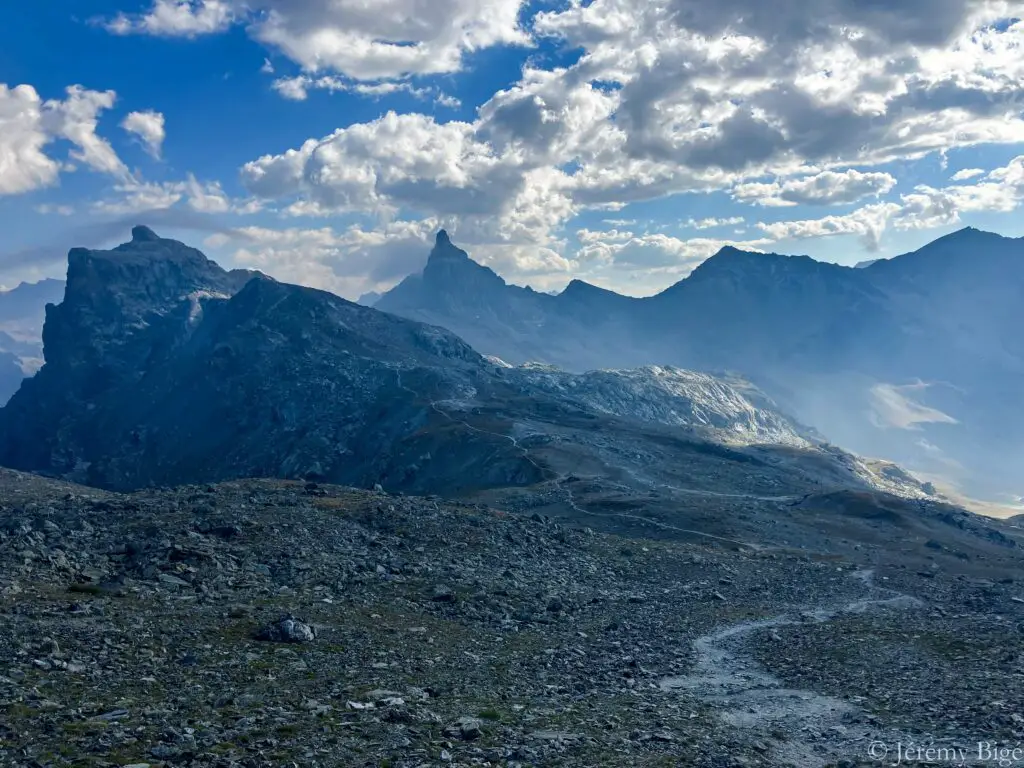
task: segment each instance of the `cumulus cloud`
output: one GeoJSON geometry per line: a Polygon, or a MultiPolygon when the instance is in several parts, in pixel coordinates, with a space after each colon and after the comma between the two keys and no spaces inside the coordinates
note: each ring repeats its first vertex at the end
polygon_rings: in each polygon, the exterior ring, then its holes
{"type": "Polygon", "coordinates": [[[22,85],[12,88],[0,82],[0,194],[18,194],[56,184],[61,170],[70,169],[69,165],[53,158],[44,151],[54,140],[65,139],[73,145],[68,157],[94,170],[123,178],[129,177],[128,170],[107,141],[96,134],[99,114],[113,106],[117,95],[112,91],[92,91],[75,84],[67,88],[65,99],[43,100],[31,85],[22,85]]]}
{"type": "Polygon", "coordinates": [[[965,168],[955,173],[951,178],[952,181],[959,181],[968,180],[977,176],[984,175],[985,171],[979,168],[965,168]]]}
{"type": "Polygon", "coordinates": [[[138,14],[120,14],[105,25],[113,33],[188,37],[223,32],[235,23],[244,25],[251,36],[283,54],[311,74],[329,70],[355,79],[372,80],[454,72],[461,69],[464,54],[497,45],[528,43],[528,35],[520,28],[519,13],[524,0],[434,0],[428,4],[417,0],[380,0],[369,4],[361,0],[202,0],[154,0],[148,10],[138,14]]]}
{"type": "Polygon", "coordinates": [[[51,185],[57,180],[60,165],[42,151],[51,138],[42,127],[43,102],[31,86],[21,85],[12,89],[0,83],[0,169],[0,194],[15,194],[51,185]]]}
{"type": "Polygon", "coordinates": [[[737,185],[731,192],[734,199],[763,206],[832,205],[849,204],[870,196],[879,196],[890,192],[897,182],[891,174],[880,172],[861,172],[854,169],[849,169],[843,172],[825,171],[812,176],[769,183],[752,182],[737,185]]]}
{"type": "Polygon", "coordinates": [[[258,212],[262,206],[255,200],[231,200],[217,181],[199,182],[193,174],[189,174],[184,181],[158,182],[147,182],[132,178],[115,185],[113,189],[114,194],[93,204],[93,210],[104,214],[117,215],[168,210],[180,205],[194,212],[206,214],[220,214],[224,213],[247,214],[258,212]]]}
{"type": "Polygon", "coordinates": [[[156,159],[160,159],[162,144],[166,137],[165,126],[165,119],[163,114],[155,111],[130,112],[121,123],[121,127],[127,132],[136,136],[141,140],[148,153],[156,159]]]}
{"type": "Polygon", "coordinates": [[[437,222],[430,220],[417,221],[399,221],[368,231],[355,224],[341,231],[331,227],[274,229],[250,226],[211,236],[206,242],[207,248],[224,250],[238,266],[258,269],[279,279],[325,290],[353,299],[369,291],[388,287],[423,266],[437,222]]]}
{"type": "Polygon", "coordinates": [[[919,185],[912,192],[900,196],[899,201],[870,204],[846,214],[821,218],[758,224],[759,229],[773,239],[799,239],[840,235],[857,235],[868,250],[877,250],[884,232],[890,226],[903,230],[927,229],[956,224],[963,213],[1015,211],[1024,201],[1024,154],[1013,159],[1006,165],[989,172],[974,184],[957,184],[941,188],[919,185]]]}
{"type": "Polygon", "coordinates": [[[114,151],[109,142],[97,135],[99,113],[112,107],[116,99],[116,93],[110,90],[102,92],[88,90],[77,84],[66,89],[66,99],[62,101],[47,101],[44,116],[44,125],[53,136],[68,139],[75,145],[69,156],[95,170],[117,176],[128,176],[127,168],[114,151]]]}
{"type": "Polygon", "coordinates": [[[629,231],[613,230],[599,231],[584,229],[576,233],[582,245],[579,255],[579,262],[589,268],[611,267],[623,270],[639,269],[658,272],[677,280],[688,274],[699,264],[727,245],[758,252],[771,242],[768,238],[741,241],[713,238],[699,238],[681,239],[659,233],[635,234],[629,231]]]}
{"type": "Polygon", "coordinates": [[[881,237],[887,226],[890,218],[900,210],[900,205],[892,203],[879,203],[865,206],[849,214],[828,216],[821,218],[757,224],[759,228],[774,240],[815,238],[838,235],[857,235],[866,249],[873,252],[879,249],[881,237]]]}
{"type": "MultiPolygon", "coordinates": [[[[472,124],[454,121],[442,124],[425,115],[388,113],[378,120],[341,129],[320,140],[308,140],[301,148],[278,155],[268,155],[246,164],[242,170],[242,182],[257,196],[273,199],[301,195],[324,212],[392,212],[403,206],[434,216],[496,216],[516,207],[516,194],[526,187],[521,158],[497,155],[491,146],[476,138],[472,124]]],[[[530,200],[523,200],[520,207],[528,207],[530,200]]]]}
{"type": "Polygon", "coordinates": [[[745,218],[741,216],[736,216],[732,217],[721,218],[709,217],[697,220],[691,218],[687,220],[686,225],[687,226],[698,230],[741,225],[745,222],[745,218]]]}
{"type": "MultiPolygon", "coordinates": [[[[284,201],[289,211],[306,215],[359,212],[393,218],[398,211],[460,223],[463,233],[487,246],[531,244],[560,253],[564,225],[584,209],[618,210],[630,203],[683,193],[729,191],[737,201],[765,206],[841,205],[890,194],[896,183],[892,175],[869,166],[977,144],[1024,142],[1024,123],[1019,108],[1024,22],[1006,20],[1008,4],[983,0],[942,0],[923,14],[908,5],[829,0],[813,13],[795,0],[769,6],[749,0],[729,0],[712,8],[692,0],[594,0],[536,14],[531,29],[582,53],[574,65],[549,69],[528,65],[517,82],[491,96],[472,122],[445,122],[423,115],[390,113],[375,121],[352,125],[283,153],[259,158],[243,167],[243,182],[259,198],[284,201]]],[[[995,189],[979,188],[970,193],[918,189],[898,202],[878,201],[848,214],[761,225],[767,238],[852,234],[874,249],[889,222],[908,227],[939,218],[945,195],[956,195],[953,207],[1004,205],[995,189]],[[915,215],[912,209],[930,204],[937,216],[915,215]]],[[[328,57],[317,66],[342,72],[343,77],[311,72],[279,82],[297,98],[310,87],[353,88],[352,78],[381,77],[367,70],[353,71],[328,57]]],[[[279,31],[293,27],[300,2],[280,2],[279,31]]],[[[335,23],[334,11],[310,15],[304,28],[335,23]]],[[[458,9],[482,11],[487,3],[460,0],[458,9]]],[[[312,67],[311,53],[295,51],[294,59],[312,67]]],[[[432,22],[413,41],[432,40],[432,22]]],[[[519,27],[505,17],[504,31],[519,27]]]]}
{"type": "Polygon", "coordinates": [[[226,0],[155,0],[147,13],[131,15],[121,13],[105,25],[109,32],[121,35],[142,33],[156,36],[177,37],[193,37],[225,31],[235,19],[235,4],[226,0]]]}

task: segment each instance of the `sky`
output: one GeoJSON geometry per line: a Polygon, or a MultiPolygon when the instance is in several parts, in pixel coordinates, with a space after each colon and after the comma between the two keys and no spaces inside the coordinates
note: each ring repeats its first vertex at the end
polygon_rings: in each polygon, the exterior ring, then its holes
{"type": "Polygon", "coordinates": [[[802,254],[846,265],[904,253],[967,224],[1013,236],[1024,236],[1024,0],[498,0],[52,0],[3,4],[0,19],[0,285],[63,275],[69,247],[106,247],[125,241],[137,222],[196,246],[227,267],[246,267],[350,297],[386,288],[423,266],[437,228],[511,282],[555,291],[575,277],[631,295],[649,295],[677,281],[726,244],[757,251],[802,254]]]}

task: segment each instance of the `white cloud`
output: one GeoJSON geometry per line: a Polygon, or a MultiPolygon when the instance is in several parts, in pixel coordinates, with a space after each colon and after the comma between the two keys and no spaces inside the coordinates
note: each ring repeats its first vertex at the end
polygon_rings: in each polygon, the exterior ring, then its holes
{"type": "Polygon", "coordinates": [[[21,85],[11,89],[5,84],[0,84],[0,194],[16,194],[51,185],[57,181],[60,165],[42,151],[51,138],[42,127],[43,102],[31,86],[21,85]]]}
{"type": "Polygon", "coordinates": [[[922,382],[916,384],[900,386],[882,383],[874,385],[871,389],[871,418],[874,424],[881,428],[894,428],[906,430],[920,430],[919,424],[937,423],[958,424],[957,420],[947,414],[918,402],[915,398],[928,389],[932,385],[922,382]]]}
{"type": "Polygon", "coordinates": [[[658,233],[637,234],[617,230],[597,231],[583,229],[576,233],[582,244],[578,258],[580,262],[591,267],[609,267],[628,270],[656,271],[675,280],[682,278],[702,262],[728,245],[747,250],[759,251],[772,241],[765,238],[741,241],[713,238],[699,238],[681,239],[658,233]]]}
{"type": "Polygon", "coordinates": [[[770,223],[759,223],[758,227],[774,240],[814,238],[837,235],[858,235],[866,249],[873,252],[879,248],[881,237],[891,217],[900,210],[900,205],[892,203],[878,203],[865,206],[849,214],[828,216],[822,218],[770,223]]]}
{"type": "Polygon", "coordinates": [[[492,148],[475,137],[472,125],[456,121],[440,124],[425,115],[388,113],[378,120],[341,129],[323,139],[307,141],[300,149],[273,156],[265,156],[244,166],[241,179],[256,196],[273,199],[301,195],[326,212],[364,211],[385,212],[406,206],[431,215],[496,215],[514,204],[516,193],[523,187],[522,162],[514,157],[496,155],[492,148]]]}
{"type": "Polygon", "coordinates": [[[698,220],[691,218],[684,225],[699,230],[739,225],[745,222],[744,216],[735,216],[734,217],[720,218],[710,217],[698,220]]]}
{"type": "Polygon", "coordinates": [[[231,200],[223,190],[219,182],[200,182],[190,173],[185,180],[159,183],[131,179],[114,186],[116,196],[98,201],[93,205],[94,210],[102,213],[119,215],[164,210],[183,204],[194,211],[207,214],[230,213],[245,215],[258,212],[263,207],[256,200],[231,200]]]}
{"type": "Polygon", "coordinates": [[[143,143],[150,155],[159,160],[162,146],[166,136],[165,127],[165,119],[163,114],[155,111],[130,112],[121,123],[121,127],[126,131],[138,137],[143,143]]]}
{"type": "Polygon", "coordinates": [[[951,178],[952,181],[959,181],[968,180],[977,176],[984,175],[985,173],[984,169],[974,168],[965,168],[955,173],[951,178]]]}
{"type": "MultiPolygon", "coordinates": [[[[897,179],[877,166],[973,145],[1024,142],[1024,121],[1019,108],[1024,22],[990,24],[1008,16],[1006,3],[984,0],[943,0],[937,7],[922,0],[887,5],[828,0],[812,15],[800,2],[769,6],[750,0],[726,0],[712,7],[696,0],[597,0],[569,3],[534,17],[532,30],[582,54],[574,65],[549,70],[527,64],[519,81],[491,96],[471,122],[444,122],[422,114],[388,114],[374,121],[351,125],[283,153],[257,158],[242,169],[243,182],[257,198],[278,203],[291,215],[372,214],[387,222],[399,215],[435,219],[457,229],[462,240],[494,260],[515,259],[512,272],[523,274],[546,265],[555,271],[599,254],[680,256],[680,246],[651,234],[635,235],[631,250],[593,242],[582,256],[566,254],[565,226],[582,210],[619,211],[631,203],[685,193],[727,192],[740,202],[766,206],[844,205],[880,197],[850,214],[759,224],[764,241],[846,234],[860,237],[868,248],[877,248],[887,227],[933,226],[966,210],[1005,210],[1016,198],[1006,183],[994,180],[957,192],[922,187],[889,202],[897,179]]],[[[354,70],[329,58],[314,63],[310,54],[273,43],[308,70],[277,85],[299,98],[315,87],[366,91],[414,86],[388,79],[416,69],[393,65],[386,74],[367,70],[384,60],[373,56],[354,70]]],[[[696,229],[742,224],[742,216],[720,215],[686,222],[696,229]]],[[[308,16],[304,29],[333,24],[333,11],[308,16]]],[[[281,1],[282,29],[296,21],[287,15],[301,4],[281,1]]],[[[431,39],[432,21],[411,42],[431,39]]],[[[700,253],[700,239],[687,241],[686,253],[700,253]]]]}
{"type": "Polygon", "coordinates": [[[394,94],[405,93],[419,100],[432,101],[437,105],[449,108],[457,108],[462,104],[459,100],[441,91],[434,86],[416,87],[407,82],[386,81],[375,83],[365,83],[328,75],[317,77],[306,75],[279,78],[273,82],[272,88],[285,98],[296,101],[303,101],[308,98],[310,90],[325,90],[331,93],[342,92],[351,93],[369,98],[379,98],[394,94]]]}
{"type": "Polygon", "coordinates": [[[97,171],[123,178],[128,178],[128,170],[107,141],[96,134],[99,113],[113,106],[117,95],[112,91],[93,91],[74,85],[67,88],[65,100],[43,100],[32,86],[22,85],[12,88],[0,82],[0,194],[17,194],[56,184],[61,170],[69,170],[70,166],[46,154],[44,150],[55,139],[66,139],[74,145],[68,157],[97,171]]]}
{"type": "Polygon", "coordinates": [[[146,13],[134,15],[120,14],[106,25],[109,32],[121,35],[138,33],[170,37],[193,37],[225,31],[234,20],[235,3],[228,0],[154,0],[152,6],[146,13]]]}
{"type": "Polygon", "coordinates": [[[64,216],[71,216],[74,212],[74,207],[66,205],[45,204],[41,204],[35,207],[36,212],[45,215],[54,214],[64,216]]]}
{"type": "Polygon", "coordinates": [[[416,75],[448,73],[461,70],[463,54],[502,44],[526,44],[530,39],[520,27],[518,16],[524,0],[404,0],[333,0],[329,3],[322,0],[154,0],[150,8],[141,14],[121,14],[105,26],[115,34],[142,34],[189,37],[226,31],[233,23],[244,24],[252,37],[282,53],[309,73],[332,71],[361,81],[416,75]]]}
{"type": "Polygon", "coordinates": [[[114,199],[100,200],[93,204],[94,211],[112,215],[121,215],[167,209],[179,202],[183,197],[183,190],[178,186],[144,182],[133,180],[116,184],[113,191],[119,196],[114,199]]]}
{"type": "Polygon", "coordinates": [[[52,100],[45,103],[44,123],[51,135],[67,139],[77,147],[70,152],[70,157],[97,171],[121,177],[128,177],[128,169],[118,157],[109,143],[96,134],[99,113],[112,107],[116,99],[116,93],[110,90],[102,92],[87,90],[77,84],[66,88],[67,98],[63,101],[52,100]]]}
{"type": "Polygon", "coordinates": [[[854,169],[849,169],[843,172],[825,171],[812,176],[769,183],[752,182],[737,185],[732,191],[734,199],[763,206],[828,205],[849,204],[870,196],[879,196],[890,192],[897,182],[891,174],[879,172],[861,172],[854,169]]]}
{"type": "Polygon", "coordinates": [[[870,204],[845,215],[774,223],[759,223],[758,227],[773,239],[799,239],[839,235],[858,235],[868,250],[877,250],[883,233],[890,226],[903,230],[926,229],[957,224],[964,213],[992,212],[1012,212],[1024,202],[1024,154],[1013,159],[1005,166],[992,170],[975,184],[957,184],[938,189],[920,184],[913,192],[900,196],[899,201],[870,204]]]}
{"type": "Polygon", "coordinates": [[[408,274],[421,267],[429,250],[429,242],[437,226],[434,220],[419,221],[399,221],[368,231],[356,225],[340,231],[331,227],[271,229],[257,226],[239,228],[207,239],[206,247],[226,250],[237,266],[255,268],[282,280],[330,291],[352,299],[368,291],[389,287],[408,274]]]}

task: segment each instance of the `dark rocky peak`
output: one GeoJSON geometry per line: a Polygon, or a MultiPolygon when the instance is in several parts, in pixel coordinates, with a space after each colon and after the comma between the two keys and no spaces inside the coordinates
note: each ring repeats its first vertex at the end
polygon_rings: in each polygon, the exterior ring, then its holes
{"type": "Polygon", "coordinates": [[[446,230],[442,229],[437,233],[435,240],[435,244],[428,258],[428,267],[431,262],[452,260],[459,261],[471,261],[468,253],[453,244],[446,230]]]}
{"type": "Polygon", "coordinates": [[[964,281],[972,282],[979,281],[990,287],[1004,288],[1008,285],[1019,285],[1024,279],[1024,238],[1007,238],[998,234],[969,227],[965,227],[927,244],[920,249],[885,260],[873,265],[868,271],[882,286],[902,285],[919,291],[922,282],[933,285],[943,283],[950,289],[962,290],[965,286],[964,281]]]}
{"type": "Polygon", "coordinates": [[[597,315],[606,314],[620,309],[624,309],[642,300],[620,294],[614,291],[602,288],[579,279],[573,279],[555,298],[558,307],[562,309],[579,309],[597,315]]]}
{"type": "Polygon", "coordinates": [[[564,289],[557,295],[569,298],[574,298],[584,296],[591,296],[598,295],[613,294],[614,292],[599,287],[579,279],[572,279],[564,289]]]}
{"type": "Polygon", "coordinates": [[[142,225],[138,225],[132,228],[132,243],[149,242],[155,242],[161,239],[153,230],[146,226],[142,225]]]}
{"type": "Polygon", "coordinates": [[[465,299],[472,303],[489,303],[507,283],[491,269],[472,260],[466,252],[454,245],[445,230],[440,230],[422,274],[408,278],[383,296],[374,306],[385,311],[397,311],[406,305],[429,306],[439,301],[445,303],[451,298],[465,299]]]}
{"type": "Polygon", "coordinates": [[[44,354],[48,365],[74,366],[90,361],[114,366],[133,364],[135,354],[126,359],[112,351],[123,346],[139,332],[185,303],[191,304],[212,296],[230,296],[237,292],[255,273],[239,270],[228,272],[197,250],[177,241],[161,238],[147,227],[139,226],[132,230],[133,240],[109,250],[74,248],[69,251],[66,287],[63,302],[48,306],[43,330],[44,354]]]}

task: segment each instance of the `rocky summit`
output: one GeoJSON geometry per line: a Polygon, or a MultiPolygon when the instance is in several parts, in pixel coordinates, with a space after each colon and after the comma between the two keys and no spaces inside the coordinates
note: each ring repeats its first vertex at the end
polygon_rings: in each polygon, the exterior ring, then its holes
{"type": "MultiPolygon", "coordinates": [[[[251,272],[224,270],[194,249],[137,226],[130,242],[108,251],[72,249],[63,301],[46,308],[44,364],[0,413],[0,509],[0,765],[198,767],[656,766],[833,768],[878,764],[878,749],[916,745],[975,751],[979,742],[1009,748],[1024,739],[1019,693],[1024,670],[1024,526],[973,515],[894,463],[852,455],[791,415],[759,387],[735,374],[708,374],[666,365],[576,371],[483,355],[449,330],[251,272]]],[[[481,313],[493,288],[514,303],[524,298],[441,234],[426,269],[475,281],[481,313]]],[[[579,318],[609,297],[582,283],[572,290],[579,318]]]]}

